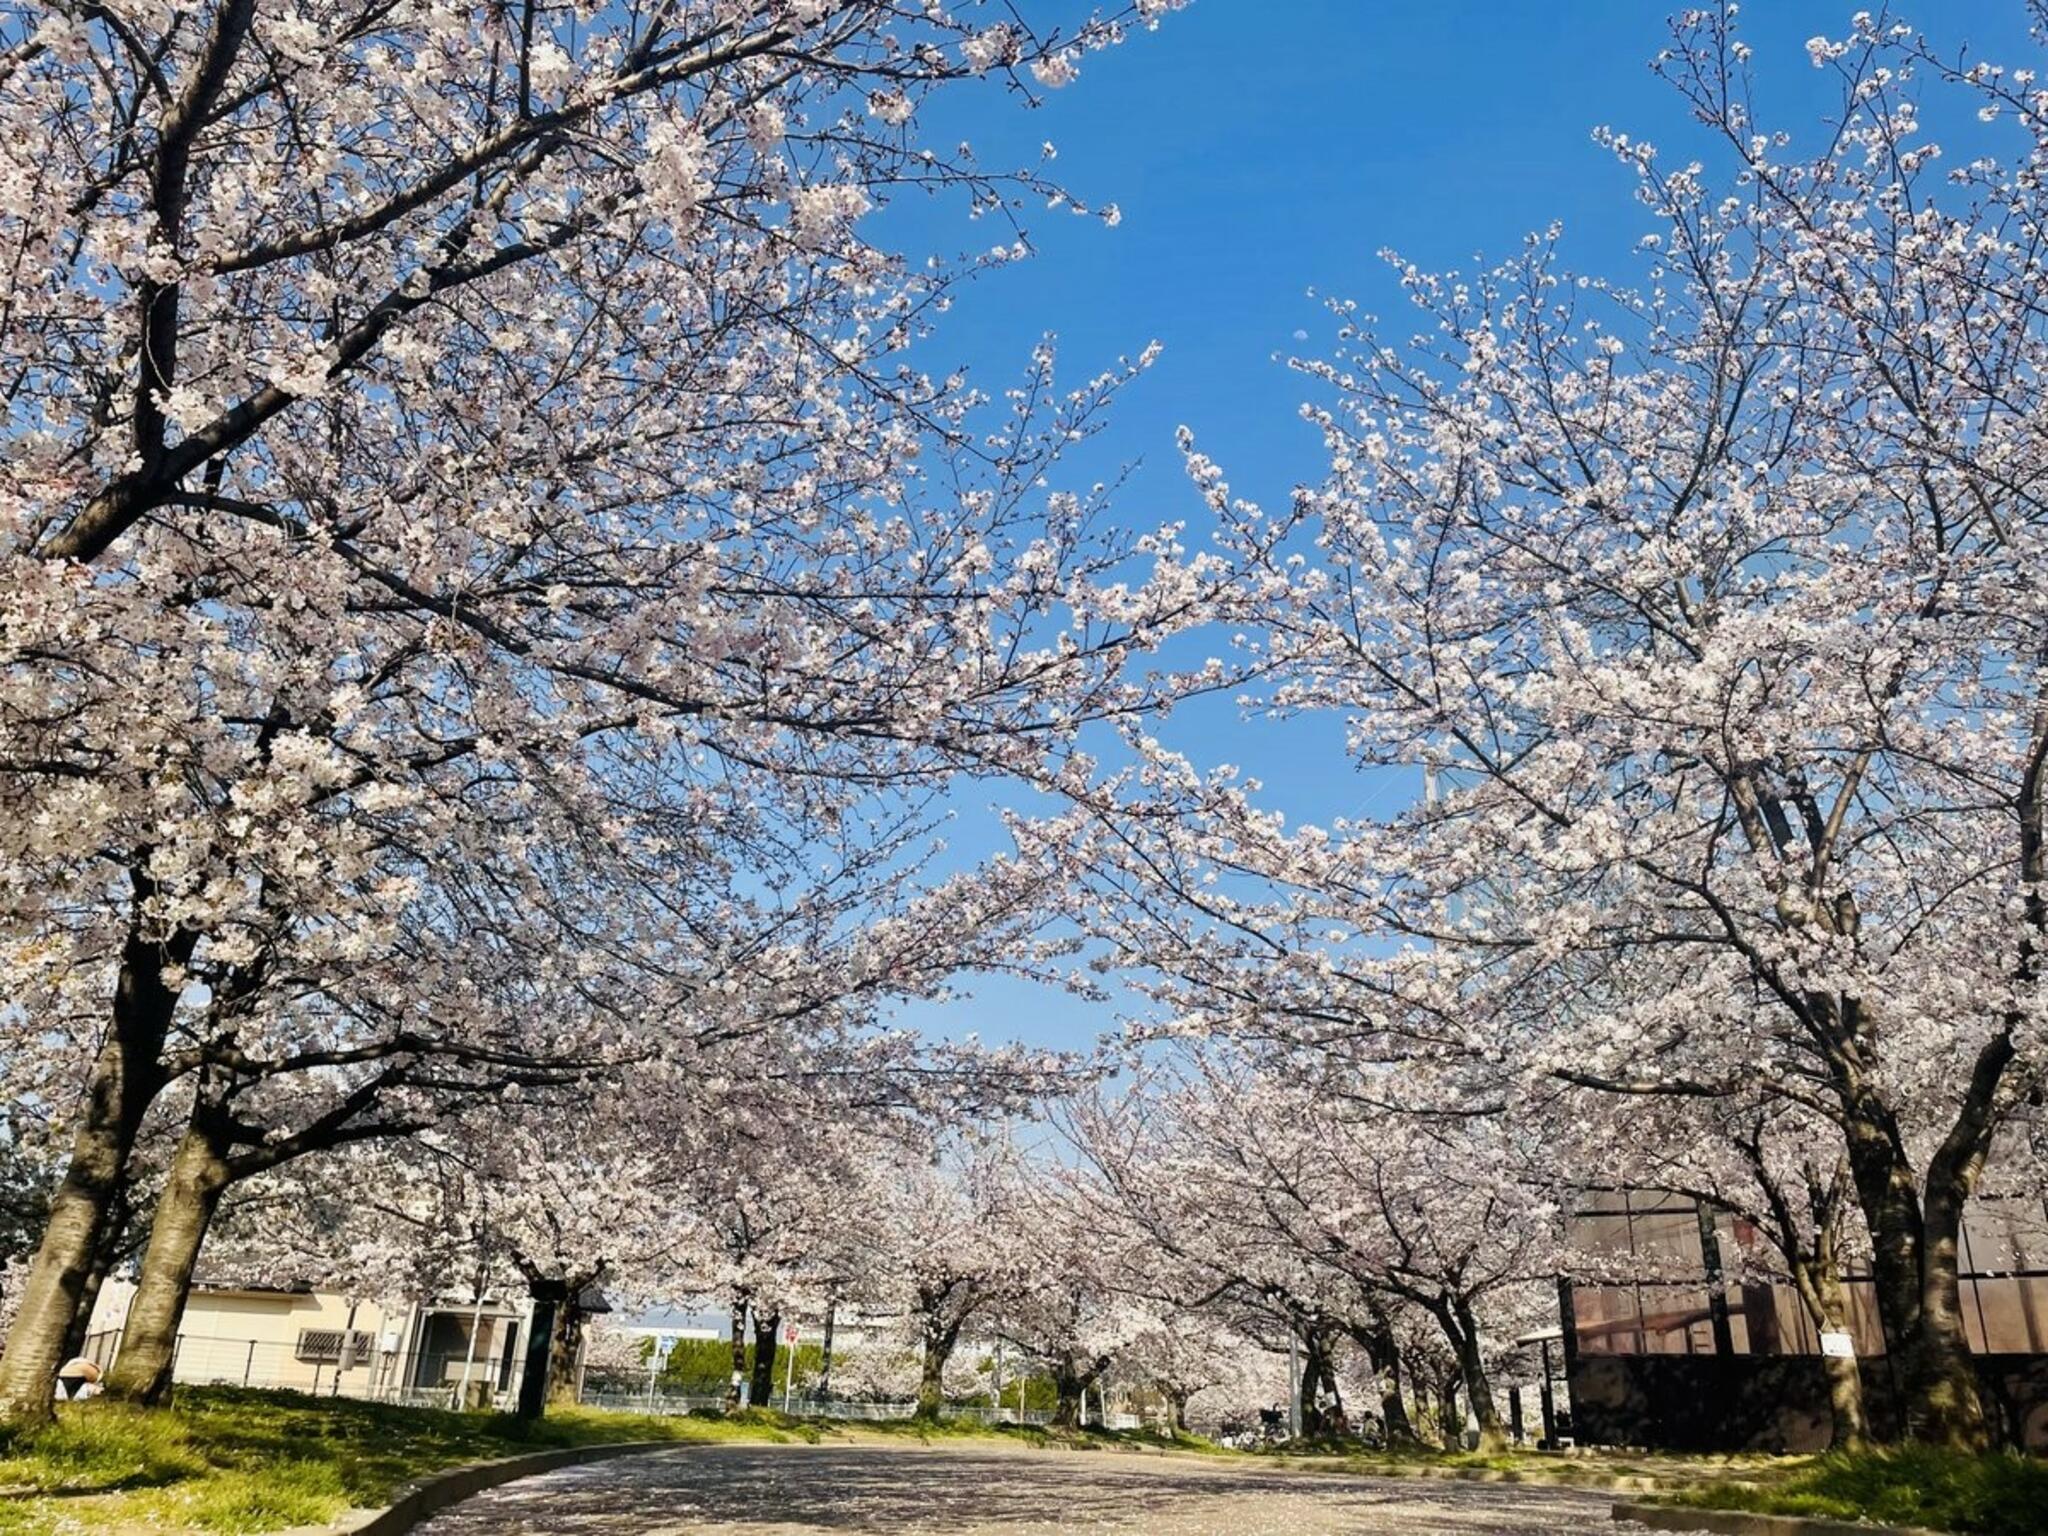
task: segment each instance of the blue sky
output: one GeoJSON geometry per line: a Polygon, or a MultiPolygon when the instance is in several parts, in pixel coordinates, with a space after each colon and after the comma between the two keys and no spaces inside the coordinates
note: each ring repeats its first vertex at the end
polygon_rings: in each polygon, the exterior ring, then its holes
{"type": "MultiPolygon", "coordinates": [[[[1162,360],[1124,398],[1099,452],[1140,466],[1119,507],[1135,523],[1201,516],[1180,475],[1173,432],[1188,424],[1240,493],[1278,507],[1296,484],[1319,475],[1320,445],[1296,417],[1303,381],[1280,362],[1289,351],[1315,351],[1328,333],[1327,317],[1308,291],[1351,298],[1392,319],[1401,306],[1378,252],[1387,246],[1432,269],[1510,254],[1527,232],[1561,220],[1569,262],[1583,271],[1628,274],[1638,238],[1655,226],[1632,199],[1630,178],[1590,138],[1604,124],[1687,158],[1709,147],[1675,95],[1647,66],[1669,37],[1661,0],[1197,0],[1153,33],[1085,63],[1080,80],[1033,111],[1003,110],[985,94],[951,110],[988,165],[1031,163],[1044,139],[1059,146],[1054,171],[1081,198],[1122,208],[1118,229],[1044,211],[1028,221],[1037,257],[974,286],[944,324],[935,349],[999,388],[1044,331],[1057,332],[1064,369],[1076,378],[1157,339],[1162,360]]],[[[1236,762],[1266,781],[1270,801],[1301,819],[1325,818],[1384,792],[1346,769],[1336,723],[1246,728],[1214,707],[1174,721],[1168,738],[1199,760],[1236,762]]],[[[1808,64],[1806,38],[1845,33],[1857,3],[1753,0],[1742,14],[1766,122],[1806,136],[1834,104],[1829,78],[1808,64]]],[[[979,985],[975,1001],[906,1015],[923,1027],[1076,1047],[1115,1023],[1115,1013],[1019,984],[979,985]]],[[[2021,0],[1907,0],[1895,14],[1983,57],[2031,63],[2021,0]]],[[[930,231],[941,250],[987,243],[943,218],[930,231]]]]}

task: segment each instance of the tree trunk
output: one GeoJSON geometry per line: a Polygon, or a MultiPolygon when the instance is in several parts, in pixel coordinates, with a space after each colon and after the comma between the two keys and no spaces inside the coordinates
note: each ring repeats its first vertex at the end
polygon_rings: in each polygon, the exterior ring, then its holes
{"type": "Polygon", "coordinates": [[[1454,1329],[1447,1329],[1457,1356],[1460,1377],[1478,1426],[1480,1440],[1479,1449],[1486,1452],[1495,1452],[1506,1448],[1509,1436],[1494,1398],[1489,1375],[1485,1366],[1478,1325],[1468,1302],[1461,1299],[1452,1304],[1451,1313],[1456,1325],[1454,1329]]]}
{"type": "Polygon", "coordinates": [[[828,1401],[830,1397],[830,1378],[833,1359],[834,1337],[836,1314],[836,1297],[828,1298],[823,1325],[820,1374],[818,1378],[816,1396],[820,1401],[828,1401]]]}
{"type": "Polygon", "coordinates": [[[1190,1394],[1185,1388],[1171,1387],[1161,1387],[1170,1407],[1170,1425],[1176,1434],[1187,1434],[1189,1430],[1187,1411],[1190,1394]]]}
{"type": "Polygon", "coordinates": [[[1389,1446],[1417,1443],[1418,1437],[1408,1415],[1401,1393],[1401,1353],[1391,1322],[1384,1312],[1374,1309],[1364,1345],[1369,1359],[1382,1378],[1381,1401],[1385,1439],[1389,1446]]]}
{"type": "Polygon", "coordinates": [[[226,1143],[198,1108],[177,1150],[155,1212],[135,1294],[132,1299],[117,1358],[105,1384],[108,1395],[152,1406],[162,1401],[170,1388],[178,1328],[189,1296],[195,1266],[208,1229],[230,1179],[226,1143]]]}
{"type": "Polygon", "coordinates": [[[134,1125],[103,1118],[97,1082],[93,1108],[75,1133],[70,1163],[53,1199],[42,1238],[21,1289],[21,1299],[0,1360],[0,1417],[31,1419],[47,1417],[57,1368],[79,1311],[105,1228],[105,1219],[134,1138],[134,1125]]]}
{"type": "Polygon", "coordinates": [[[736,1412],[742,1406],[742,1385],[747,1379],[747,1324],[749,1304],[744,1297],[733,1303],[730,1319],[731,1358],[731,1375],[725,1402],[725,1412],[736,1412]]]}
{"type": "Polygon", "coordinates": [[[780,1322],[779,1312],[764,1318],[756,1309],[753,1330],[754,1356],[752,1367],[750,1396],[752,1405],[757,1408],[772,1408],[774,1397],[774,1380],[780,1322]]]}
{"type": "Polygon", "coordinates": [[[944,1395],[944,1372],[957,1341],[958,1329],[928,1320],[924,1327],[920,1379],[914,1416],[922,1421],[936,1421],[940,1416],[944,1395]]]}
{"type": "Polygon", "coordinates": [[[1923,1208],[1910,1160],[1888,1112],[1868,1096],[1854,1103],[1845,1121],[1853,1179],[1871,1238],[1873,1283],[1887,1342],[1899,1365],[1906,1433],[1914,1440],[1966,1450],[1987,1449],[1991,1436],[1962,1324],[1957,1266],[1961,1209],[1971,1181],[1959,1177],[1942,1181],[1958,1187],[1936,1189],[1934,1176],[1923,1208]]]}
{"type": "Polygon", "coordinates": [[[1320,1330],[1304,1333],[1301,1380],[1301,1425],[1304,1436],[1311,1438],[1342,1435],[1348,1432],[1348,1426],[1336,1388],[1335,1377],[1330,1358],[1330,1338],[1320,1330]]]}
{"type": "Polygon", "coordinates": [[[1084,1410],[1084,1396],[1090,1381],[1066,1362],[1053,1365],[1052,1374],[1057,1395],[1052,1420],[1053,1427],[1077,1431],[1082,1426],[1084,1410]]]}
{"type": "Polygon", "coordinates": [[[565,1297],[558,1308],[550,1334],[547,1402],[558,1406],[573,1407],[580,1401],[580,1378],[579,1367],[586,1316],[578,1301],[584,1287],[571,1279],[565,1286],[565,1297]]]}
{"type": "Polygon", "coordinates": [[[1322,1417],[1324,1434],[1340,1438],[1349,1436],[1351,1431],[1334,1367],[1333,1355],[1327,1339],[1320,1351],[1321,1383],[1319,1390],[1319,1412],[1322,1417]]]}
{"type": "Polygon", "coordinates": [[[197,936],[182,932],[161,943],[143,937],[141,904],[154,892],[147,875],[133,872],[134,902],[107,1035],[94,1061],[66,1172],[52,1200],[44,1234],[21,1290],[21,1302],[0,1357],[0,1420],[30,1424],[52,1418],[55,1377],[82,1301],[142,1120],[165,1083],[162,1050],[178,997],[162,980],[165,970],[189,961],[197,936]]]}
{"type": "Polygon", "coordinates": [[[1929,1199],[1923,1232],[1920,1326],[1913,1351],[1907,1427],[1915,1439],[1980,1452],[1992,1449],[1994,1436],[1968,1346],[1961,1307],[1959,1277],[1960,1201],[1950,1210],[1938,1199],[1929,1199]]]}
{"type": "MultiPolygon", "coordinates": [[[[1846,1356],[1822,1354],[1822,1366],[1829,1392],[1832,1420],[1832,1448],[1850,1450],[1867,1445],[1869,1433],[1859,1361],[1853,1353],[1846,1356]]],[[[1792,1265],[1795,1287],[1818,1333],[1849,1333],[1846,1298],[1840,1275],[1830,1253],[1797,1261],[1792,1265]]]]}
{"type": "Polygon", "coordinates": [[[76,1311],[59,1353],[65,1362],[84,1353],[91,1335],[91,1324],[105,1281],[124,1256],[129,1232],[134,1220],[133,1185],[126,1178],[120,1183],[113,1208],[108,1216],[81,1291],[76,1311]]]}
{"type": "Polygon", "coordinates": [[[528,1284],[531,1306],[526,1354],[516,1412],[519,1419],[529,1421],[540,1419],[550,1398],[549,1379],[553,1361],[557,1314],[568,1301],[568,1291],[564,1282],[528,1275],[528,1284]]]}
{"type": "Polygon", "coordinates": [[[1458,1384],[1448,1380],[1440,1384],[1436,1405],[1439,1431],[1445,1449],[1454,1451],[1462,1448],[1463,1436],[1463,1416],[1458,1407],[1458,1384]]]}

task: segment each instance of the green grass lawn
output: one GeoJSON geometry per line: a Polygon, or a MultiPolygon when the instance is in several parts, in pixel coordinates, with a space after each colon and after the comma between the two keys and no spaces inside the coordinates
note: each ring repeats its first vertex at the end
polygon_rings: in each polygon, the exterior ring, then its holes
{"type": "Polygon", "coordinates": [[[1203,1437],[1188,1433],[1171,1433],[1158,1429],[1107,1430],[1091,1427],[1074,1430],[1057,1430],[1042,1425],[987,1424],[975,1419],[944,1419],[937,1421],[902,1419],[873,1421],[850,1421],[832,1426],[833,1432],[850,1431],[855,1438],[889,1440],[914,1439],[929,1443],[982,1440],[1044,1448],[1152,1450],[1229,1456],[1239,1454],[1203,1437]]]}
{"type": "Polygon", "coordinates": [[[134,1533],[178,1530],[247,1534],[325,1522],[351,1507],[381,1505],[407,1481],[437,1469],[553,1447],[633,1440],[715,1441],[815,1439],[817,1429],[774,1416],[662,1418],[559,1408],[534,1425],[513,1418],[226,1388],[186,1389],[169,1409],[141,1410],[101,1400],[60,1408],[57,1423],[0,1445],[0,1533],[134,1533]]]}
{"type": "Polygon", "coordinates": [[[1285,1446],[1264,1453],[1315,1470],[1367,1474],[1454,1476],[1610,1489],[1624,1496],[1697,1506],[1920,1527],[1975,1536],[2041,1536],[2048,1531],[2048,1460],[2011,1454],[1972,1456],[1917,1447],[1818,1456],[1700,1455],[1591,1449],[1564,1455],[1515,1450],[1496,1453],[1349,1452],[1334,1447],[1326,1454],[1296,1459],[1285,1446]]]}
{"type": "Polygon", "coordinates": [[[2048,1461],[2011,1454],[1972,1456],[1920,1447],[1814,1457],[1773,1479],[1704,1485],[1674,1496],[1676,1501],[1695,1505],[1923,1527],[1978,1536],[2038,1536],[2048,1529],[2048,1461]]]}
{"type": "Polygon", "coordinates": [[[1310,1470],[1362,1475],[1427,1476],[1562,1485],[1646,1493],[1684,1490],[1694,1485],[1779,1476],[1791,1467],[1804,1465],[1807,1458],[1776,1458],[1761,1454],[1690,1454],[1586,1448],[1563,1454],[1514,1447],[1496,1452],[1436,1450],[1425,1446],[1365,1450],[1339,1440],[1304,1448],[1286,1443],[1253,1453],[1310,1470]]]}
{"type": "Polygon", "coordinates": [[[374,1404],[345,1399],[229,1388],[185,1388],[168,1409],[144,1410],[102,1400],[59,1407],[57,1423],[0,1443],[0,1536],[141,1536],[145,1532],[259,1533],[330,1521],[348,1508],[384,1505],[406,1482],[439,1469],[554,1447],[638,1440],[692,1443],[837,1439],[987,1440],[1034,1446],[1215,1450],[1206,1440],[1129,1432],[1056,1435],[1042,1428],[896,1422],[822,1426],[766,1410],[723,1416],[657,1417],[582,1409],[554,1409],[533,1425],[504,1416],[374,1404]]]}

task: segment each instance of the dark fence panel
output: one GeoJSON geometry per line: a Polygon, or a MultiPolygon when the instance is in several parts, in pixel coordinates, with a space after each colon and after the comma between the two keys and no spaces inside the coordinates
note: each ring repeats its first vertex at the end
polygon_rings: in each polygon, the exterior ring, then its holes
{"type": "MultiPolygon", "coordinates": [[[[1822,1363],[1818,1356],[1587,1355],[1575,1360],[1569,1375],[1574,1434],[1580,1443],[1696,1451],[1752,1450],[1803,1452],[1825,1449],[1831,1435],[1831,1414],[1822,1363]]],[[[2048,1451],[2048,1357],[2033,1355],[1987,1355],[1973,1358],[1987,1399],[2007,1443],[2037,1452],[2048,1451]]],[[[1899,1406],[1892,1374],[1884,1357],[1861,1360],[1867,1410],[1874,1430],[1882,1436],[1896,1428],[1899,1406]]]]}

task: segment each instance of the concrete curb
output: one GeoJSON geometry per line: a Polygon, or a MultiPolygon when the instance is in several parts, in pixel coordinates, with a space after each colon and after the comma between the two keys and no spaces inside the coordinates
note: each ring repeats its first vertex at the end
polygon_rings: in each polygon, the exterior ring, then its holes
{"type": "Polygon", "coordinates": [[[661,1440],[564,1447],[462,1466],[424,1478],[404,1488],[392,1504],[380,1509],[352,1511],[330,1525],[293,1528],[275,1536],[403,1536],[430,1516],[474,1494],[530,1475],[681,1446],[686,1442],[661,1440]]]}
{"type": "Polygon", "coordinates": [[[1633,1521],[1656,1530],[1716,1532],[1728,1536],[1943,1536],[1927,1528],[1877,1525],[1851,1521],[1633,1502],[1616,1502],[1611,1509],[1615,1521],[1633,1521]]]}

